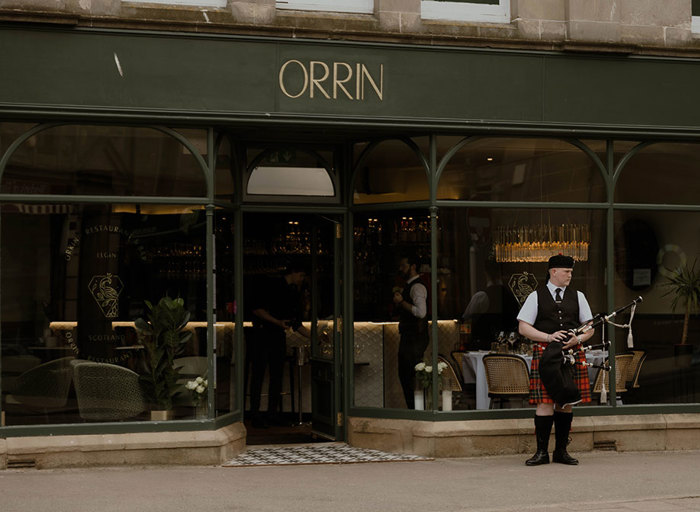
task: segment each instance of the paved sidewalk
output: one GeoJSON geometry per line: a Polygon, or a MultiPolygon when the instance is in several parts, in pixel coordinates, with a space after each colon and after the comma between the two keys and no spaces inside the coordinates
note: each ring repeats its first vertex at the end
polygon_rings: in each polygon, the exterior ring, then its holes
{"type": "Polygon", "coordinates": [[[186,511],[317,512],[372,511],[391,512],[416,511],[583,511],[590,512],[625,511],[656,512],[700,510],[700,451],[682,452],[641,452],[631,453],[597,452],[577,454],[582,464],[573,468],[557,464],[528,468],[523,463],[528,455],[436,460],[432,461],[249,467],[139,467],[57,470],[0,470],[0,512],[56,512],[186,511]]]}

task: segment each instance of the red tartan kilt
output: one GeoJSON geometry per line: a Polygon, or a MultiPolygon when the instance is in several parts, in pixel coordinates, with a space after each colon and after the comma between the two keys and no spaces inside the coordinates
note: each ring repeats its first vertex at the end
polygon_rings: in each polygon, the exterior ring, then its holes
{"type": "MultiPolygon", "coordinates": [[[[542,383],[539,371],[539,364],[544,348],[542,344],[533,344],[533,357],[530,372],[530,382],[529,386],[530,390],[529,403],[533,405],[541,403],[554,403],[553,399],[548,394],[542,383]]],[[[577,364],[575,367],[574,379],[581,395],[581,403],[591,402],[590,383],[587,366],[577,364]]],[[[575,357],[577,362],[585,362],[585,354],[582,352],[577,352],[575,357]]]]}

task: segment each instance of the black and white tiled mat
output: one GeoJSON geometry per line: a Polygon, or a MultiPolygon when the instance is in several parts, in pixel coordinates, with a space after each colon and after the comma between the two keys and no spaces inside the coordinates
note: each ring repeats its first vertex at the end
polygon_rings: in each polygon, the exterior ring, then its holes
{"type": "Polygon", "coordinates": [[[340,443],[325,443],[305,446],[286,446],[258,448],[252,448],[222,465],[226,467],[258,466],[275,465],[331,464],[341,464],[375,462],[417,461],[429,461],[434,459],[416,455],[388,453],[376,450],[359,448],[340,443]]]}

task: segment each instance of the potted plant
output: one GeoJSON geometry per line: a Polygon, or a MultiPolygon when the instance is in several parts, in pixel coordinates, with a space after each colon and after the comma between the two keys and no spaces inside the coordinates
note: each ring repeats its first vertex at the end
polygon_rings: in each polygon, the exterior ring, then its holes
{"type": "Polygon", "coordinates": [[[684,316],[683,327],[680,344],[676,345],[675,350],[676,356],[680,357],[683,366],[689,365],[692,354],[693,346],[687,343],[689,321],[691,312],[696,311],[700,308],[700,272],[696,271],[697,260],[693,262],[692,267],[684,266],[671,271],[671,275],[663,285],[670,289],[662,295],[665,296],[673,294],[673,300],[671,306],[674,312],[678,306],[684,307],[684,316]]]}
{"type": "Polygon", "coordinates": [[[190,313],[184,309],[184,300],[180,298],[175,299],[165,296],[155,305],[146,300],[149,313],[146,320],[140,318],[135,321],[135,327],[142,335],[142,341],[144,348],[146,373],[140,376],[140,381],[147,398],[152,405],[151,419],[170,419],[172,415],[172,399],[178,388],[179,369],[173,366],[173,361],[176,355],[182,351],[183,346],[191,337],[193,333],[183,330],[190,319],[190,313]]]}

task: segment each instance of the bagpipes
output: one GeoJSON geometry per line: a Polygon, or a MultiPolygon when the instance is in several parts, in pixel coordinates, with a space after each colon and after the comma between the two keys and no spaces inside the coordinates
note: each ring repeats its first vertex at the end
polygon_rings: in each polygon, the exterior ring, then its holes
{"type": "MultiPolygon", "coordinates": [[[[563,405],[579,403],[581,399],[580,392],[575,380],[575,365],[598,368],[602,371],[611,371],[609,363],[604,363],[600,365],[577,360],[576,355],[594,349],[602,348],[606,352],[609,348],[610,342],[605,340],[605,333],[603,329],[602,343],[598,345],[577,346],[564,352],[563,346],[566,342],[553,341],[547,344],[540,359],[539,373],[543,385],[556,404],[563,405]]],[[[602,324],[608,323],[615,326],[629,329],[627,343],[630,349],[633,345],[633,339],[631,326],[637,304],[643,301],[640,295],[630,303],[607,315],[598,314],[591,320],[574,329],[570,329],[568,341],[573,337],[579,336],[602,324]],[[617,324],[612,321],[617,315],[632,307],[630,318],[628,324],[617,324]]]]}

